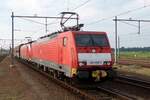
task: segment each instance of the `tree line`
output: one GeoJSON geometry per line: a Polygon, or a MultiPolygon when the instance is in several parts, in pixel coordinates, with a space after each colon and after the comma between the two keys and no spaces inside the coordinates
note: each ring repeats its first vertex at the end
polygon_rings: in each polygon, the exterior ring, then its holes
{"type": "Polygon", "coordinates": [[[149,51],[150,53],[150,47],[134,47],[130,48],[132,47],[128,48],[122,47],[121,46],[120,51],[149,51]]]}

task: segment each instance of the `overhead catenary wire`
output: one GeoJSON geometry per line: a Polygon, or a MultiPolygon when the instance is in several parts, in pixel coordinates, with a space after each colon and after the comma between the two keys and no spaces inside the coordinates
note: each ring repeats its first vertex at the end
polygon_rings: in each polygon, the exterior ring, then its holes
{"type": "Polygon", "coordinates": [[[58,24],[60,22],[55,22],[59,19],[55,19],[57,20],[54,20],[51,22],[46,25],[49,25],[58,24]]]}
{"type": "MultiPolygon", "coordinates": [[[[60,22],[55,22],[59,19],[56,19],[51,22],[46,25],[51,25],[59,23],[60,22]]],[[[56,16],[60,15],[60,13],[56,15],[56,16]]]]}
{"type": "Polygon", "coordinates": [[[119,16],[127,14],[132,12],[137,11],[150,6],[150,4],[146,5],[144,5],[144,6],[133,9],[120,13],[115,15],[103,18],[97,20],[92,22],[87,23],[87,25],[92,25],[100,22],[106,20],[113,18],[116,16],[119,16]]]}
{"type": "Polygon", "coordinates": [[[22,18],[20,17],[18,18],[28,21],[39,24],[44,25],[45,25],[45,24],[34,20],[22,18]]]}
{"type": "Polygon", "coordinates": [[[131,23],[121,21],[121,23],[123,23],[134,27],[138,28],[138,26],[133,24],[129,24],[131,23]]]}
{"type": "MultiPolygon", "coordinates": [[[[42,23],[34,20],[22,18],[21,19],[31,22],[42,25],[45,25],[45,23],[42,23]]],[[[47,24],[47,26],[57,24],[59,23],[55,21],[59,20],[57,19],[47,24]]],[[[40,30],[38,30],[34,33],[36,33],[40,30]]],[[[32,34],[34,32],[33,30],[32,34]]],[[[41,30],[44,28],[40,29],[41,30]]],[[[29,32],[31,32],[30,30],[29,32]]],[[[21,29],[21,31],[22,31],[22,30],[21,29]]],[[[24,31],[24,30],[23,29],[23,31],[24,31]]]]}
{"type": "MultiPolygon", "coordinates": [[[[59,20],[57,19],[56,19],[51,22],[46,25],[48,26],[58,24],[60,22],[56,22],[59,20]]],[[[60,13],[56,15],[56,16],[60,15],[60,13]]]]}
{"type": "MultiPolygon", "coordinates": [[[[42,25],[46,25],[45,23],[42,23],[34,20],[28,19],[22,17],[18,17],[18,18],[31,22],[42,25]]],[[[55,20],[47,24],[48,27],[50,25],[58,24],[58,22],[55,22],[59,19],[55,19],[55,20]]],[[[59,15],[58,13],[57,15],[59,15]]],[[[42,30],[41,28],[40,30],[42,30]]],[[[38,29],[38,31],[39,31],[39,30],[38,29]]]]}
{"type": "MultiPolygon", "coordinates": [[[[138,26],[133,24],[127,23],[129,22],[120,21],[120,22],[134,27],[138,28],[138,26]]],[[[140,28],[143,29],[149,28],[149,26],[147,27],[145,27],[145,25],[140,28]]]]}
{"type": "Polygon", "coordinates": [[[74,11],[80,8],[85,5],[92,0],[88,0],[84,2],[71,10],[74,11]]]}

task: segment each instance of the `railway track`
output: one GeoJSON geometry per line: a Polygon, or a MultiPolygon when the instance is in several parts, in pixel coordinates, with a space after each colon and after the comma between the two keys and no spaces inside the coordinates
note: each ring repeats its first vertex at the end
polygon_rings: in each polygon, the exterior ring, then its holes
{"type": "Polygon", "coordinates": [[[115,81],[127,84],[139,87],[149,90],[150,90],[150,81],[147,81],[139,79],[133,77],[123,76],[125,75],[120,75],[116,78],[118,79],[115,79],[115,81]]]}
{"type": "Polygon", "coordinates": [[[98,91],[102,91],[108,94],[119,97],[121,100],[137,100],[137,98],[136,97],[121,91],[117,89],[107,88],[109,87],[98,86],[97,89],[98,91]]]}
{"type": "MultiPolygon", "coordinates": [[[[112,86],[111,88],[111,86],[107,89],[110,91],[115,91],[114,93],[120,94],[121,92],[121,97],[124,96],[122,97],[126,99],[139,100],[147,100],[147,98],[150,98],[149,94],[150,92],[150,81],[146,80],[139,79],[134,77],[122,75],[118,75],[118,77],[111,82],[115,82],[110,85],[114,85],[113,84],[117,86],[112,86]]],[[[105,87],[106,89],[108,88],[106,87],[105,87]]]]}
{"type": "Polygon", "coordinates": [[[88,100],[95,100],[97,99],[93,97],[82,91],[77,88],[73,87],[72,85],[68,84],[65,82],[55,78],[51,76],[49,76],[51,75],[43,71],[38,69],[35,67],[37,65],[30,64],[24,61],[20,60],[19,61],[21,62],[30,68],[31,68],[36,71],[38,72],[45,77],[49,78],[51,80],[60,86],[66,89],[74,94],[79,96],[83,99],[88,100]]]}
{"type": "Polygon", "coordinates": [[[8,55],[0,55],[0,62],[4,60],[3,59],[8,55]]]}
{"type": "MultiPolygon", "coordinates": [[[[37,65],[30,64],[26,62],[22,61],[20,61],[24,64],[38,72],[43,75],[47,77],[60,86],[66,89],[76,95],[82,98],[82,99],[91,100],[111,100],[113,97],[113,100],[114,100],[114,98],[121,100],[139,100],[135,96],[123,91],[112,87],[112,89],[110,85],[104,86],[100,82],[100,84],[90,88],[86,88],[89,90],[96,90],[95,94],[100,93],[98,94],[104,93],[108,95],[112,95],[111,96],[107,96],[106,98],[106,96],[102,97],[99,96],[99,98],[93,96],[89,93],[87,93],[86,89],[82,89],[72,85],[73,84],[69,84],[65,82],[55,78],[49,75],[50,74],[45,72],[41,70],[40,70],[35,67],[37,65]]],[[[150,83],[149,82],[141,81],[140,81],[136,79],[132,79],[128,77],[122,76],[118,76],[118,78],[114,80],[116,82],[130,85],[146,89],[148,89],[149,91],[150,87],[149,88],[150,83]]]]}
{"type": "MultiPolygon", "coordinates": [[[[111,83],[115,83],[112,81],[105,81],[107,82],[102,83],[104,82],[95,85],[95,86],[92,85],[88,87],[89,86],[85,87],[84,88],[84,89],[91,90],[95,90],[96,92],[94,93],[104,93],[108,95],[112,98],[114,99],[112,100],[114,100],[115,97],[115,100],[117,99],[118,100],[139,100],[138,97],[134,96],[136,95],[131,95],[131,94],[125,91],[123,91],[119,89],[113,87],[112,88],[111,83]],[[110,84],[108,84],[109,82],[110,84]]],[[[108,100],[110,99],[105,99],[108,100]]]]}
{"type": "Polygon", "coordinates": [[[120,59],[119,62],[119,64],[131,64],[140,65],[146,67],[150,67],[150,60],[148,59],[142,60],[144,59],[120,59]]]}
{"type": "Polygon", "coordinates": [[[119,97],[122,100],[122,99],[125,100],[148,100],[146,99],[150,97],[150,96],[144,96],[149,94],[148,93],[150,92],[150,81],[143,80],[132,77],[130,77],[122,75],[118,75],[118,77],[108,84],[107,83],[104,85],[102,84],[96,87],[96,88],[98,91],[102,91],[113,96],[119,97]],[[124,86],[126,85],[131,86],[127,88],[129,89],[123,89],[128,87],[124,86]],[[131,88],[134,88],[135,89],[134,92],[131,92],[132,90],[131,88]],[[146,93],[145,94],[145,95],[142,94],[146,93]],[[112,85],[117,85],[115,86],[112,85]],[[131,89],[131,91],[129,90],[131,89]],[[137,90],[137,94],[136,92],[137,90]]]}
{"type": "MultiPolygon", "coordinates": [[[[26,62],[21,60],[22,63],[36,71],[45,76],[49,78],[54,82],[64,88],[79,96],[83,99],[90,100],[110,100],[113,98],[111,97],[106,97],[106,96],[102,98],[103,97],[98,98],[93,96],[90,94],[89,94],[85,91],[77,87],[71,85],[58,79],[54,78],[47,73],[43,71],[39,70],[35,67],[37,65],[30,64],[26,62]]],[[[126,98],[127,94],[126,96],[117,92],[117,93],[110,91],[107,90],[107,93],[106,93],[106,89],[102,88],[104,89],[101,88],[100,90],[100,87],[95,87],[93,88],[92,86],[92,89],[97,90],[95,91],[102,93],[100,92],[105,92],[106,94],[111,94],[112,96],[114,95],[120,98],[120,99],[131,100],[133,99],[129,99],[129,96],[127,97],[126,98]]],[[[90,89],[91,91],[91,88],[90,89]]]]}

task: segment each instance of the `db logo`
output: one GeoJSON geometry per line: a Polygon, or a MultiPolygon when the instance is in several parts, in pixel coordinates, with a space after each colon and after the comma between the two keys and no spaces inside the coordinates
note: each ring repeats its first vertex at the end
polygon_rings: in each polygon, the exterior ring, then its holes
{"type": "Polygon", "coordinates": [[[94,49],[92,49],[92,53],[95,53],[97,51],[94,49]]]}

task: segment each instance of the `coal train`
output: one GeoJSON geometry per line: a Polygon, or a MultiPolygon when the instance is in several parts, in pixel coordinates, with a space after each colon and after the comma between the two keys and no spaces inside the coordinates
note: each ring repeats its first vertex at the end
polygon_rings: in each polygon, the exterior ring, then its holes
{"type": "MultiPolygon", "coordinates": [[[[61,24],[63,26],[63,31],[56,32],[39,38],[39,39],[17,46],[14,51],[14,55],[18,58],[30,63],[35,63],[40,70],[46,71],[58,78],[66,78],[82,80],[90,80],[99,81],[103,79],[116,77],[115,76],[115,72],[112,67],[113,63],[114,63],[112,55],[112,52],[106,32],[83,31],[79,29],[84,25],[82,24],[78,25],[78,21],[76,26],[70,27],[65,27],[62,23],[63,23],[61,19],[61,24]]],[[[77,15],[77,20],[79,16],[75,13],[71,12],[63,12],[62,15],[63,13],[62,19],[65,13],[66,14],[77,15]]]]}

